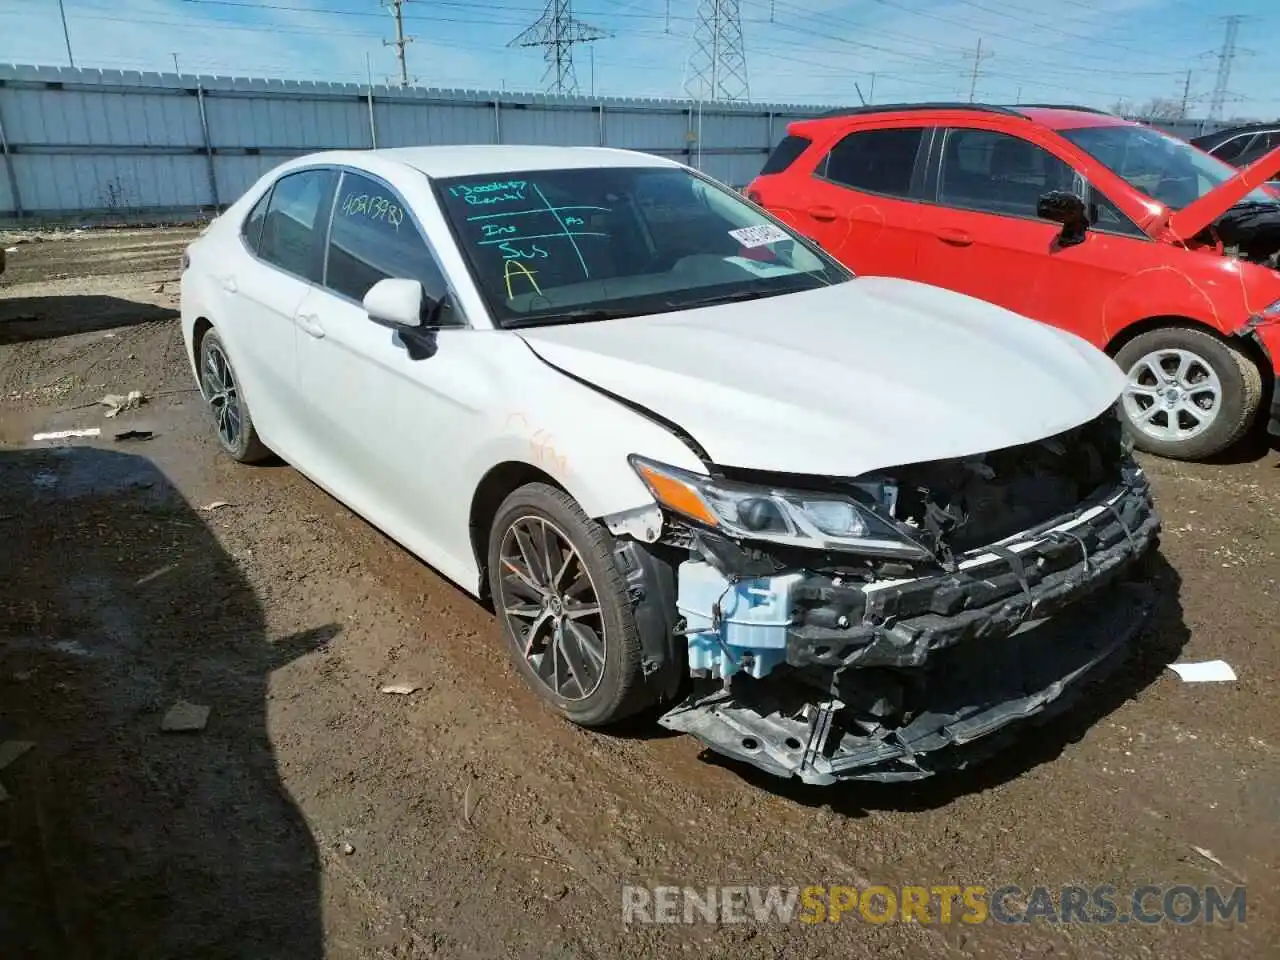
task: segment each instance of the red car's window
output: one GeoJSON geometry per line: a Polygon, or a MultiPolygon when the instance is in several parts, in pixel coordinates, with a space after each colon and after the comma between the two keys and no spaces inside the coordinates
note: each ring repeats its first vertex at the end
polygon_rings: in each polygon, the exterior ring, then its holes
{"type": "Polygon", "coordinates": [[[912,182],[914,167],[925,128],[887,128],[850,133],[830,151],[820,170],[827,180],[865,192],[890,196],[908,197],[912,195],[912,182]]]}
{"type": "Polygon", "coordinates": [[[975,129],[953,129],[948,131],[943,151],[938,199],[945,205],[1004,215],[1036,217],[1038,200],[1045,192],[1061,190],[1074,191],[1076,177],[1071,167],[1042,148],[1018,137],[992,131],[975,129]]]}

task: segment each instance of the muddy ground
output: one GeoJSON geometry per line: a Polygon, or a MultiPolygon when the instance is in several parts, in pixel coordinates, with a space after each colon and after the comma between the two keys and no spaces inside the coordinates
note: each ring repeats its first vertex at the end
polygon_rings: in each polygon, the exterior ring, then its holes
{"type": "Polygon", "coordinates": [[[247,468],[219,456],[184,359],[176,316],[177,259],[192,230],[66,233],[18,245],[0,287],[0,740],[35,744],[0,773],[0,956],[67,958],[238,957],[801,957],[1225,957],[1278,955],[1280,875],[1280,659],[1273,624],[1280,620],[1280,457],[1258,442],[1213,466],[1146,460],[1166,522],[1158,613],[1134,655],[1072,714],[1024,738],[1016,749],[980,769],[921,785],[807,789],[711,760],[691,741],[644,723],[607,734],[576,730],[542,708],[509,666],[490,613],[282,464],[247,468]],[[1247,884],[1247,924],[1068,925],[758,924],[623,926],[620,893],[624,884],[1050,885],[1247,884]],[[1174,659],[1226,659],[1240,675],[1235,683],[1187,685],[1163,667],[1174,659]],[[179,699],[212,708],[203,732],[161,733],[160,716],[179,699]],[[110,420],[95,400],[142,389],[151,402],[110,420]],[[33,444],[35,430],[99,426],[101,439],[33,444]],[[409,697],[379,692],[394,680],[421,686],[409,697]],[[150,441],[114,441],[123,429],[151,430],[150,441]]]}

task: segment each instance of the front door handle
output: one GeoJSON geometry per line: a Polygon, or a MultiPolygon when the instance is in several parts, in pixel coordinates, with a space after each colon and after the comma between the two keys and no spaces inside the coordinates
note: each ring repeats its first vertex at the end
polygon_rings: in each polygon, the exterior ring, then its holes
{"type": "Polygon", "coordinates": [[[807,212],[813,219],[826,222],[834,221],[838,217],[838,213],[834,208],[827,205],[816,205],[809,208],[807,212]]]}
{"type": "Polygon", "coordinates": [[[973,240],[969,233],[959,228],[943,228],[938,231],[937,236],[943,242],[955,246],[968,246],[972,244],[973,240]]]}
{"type": "Polygon", "coordinates": [[[313,313],[300,313],[296,315],[296,321],[299,327],[310,336],[316,339],[320,339],[325,336],[325,332],[318,315],[313,313]]]}
{"type": "Polygon", "coordinates": [[[229,274],[222,275],[217,278],[224,290],[231,293],[237,292],[238,288],[234,275],[229,274]]]}

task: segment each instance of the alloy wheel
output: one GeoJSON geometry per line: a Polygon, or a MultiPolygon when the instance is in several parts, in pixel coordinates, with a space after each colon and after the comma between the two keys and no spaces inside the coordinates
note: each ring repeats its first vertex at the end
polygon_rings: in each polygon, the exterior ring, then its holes
{"type": "Polygon", "coordinates": [[[1133,428],[1158,441],[1185,441],[1201,434],[1213,424],[1221,409],[1222,387],[1219,377],[1207,361],[1193,352],[1178,347],[1153,351],[1143,356],[1130,368],[1123,398],[1126,413],[1133,428]]]}
{"type": "Polygon", "coordinates": [[[221,347],[216,341],[205,345],[201,381],[204,396],[213,413],[219,438],[228,449],[234,449],[240,441],[242,422],[236,382],[229,361],[221,347]]]}
{"type": "Polygon", "coordinates": [[[600,685],[605,670],[605,629],[599,596],[579,552],[566,534],[554,523],[538,515],[526,515],[512,522],[504,533],[500,549],[501,568],[499,607],[535,676],[554,694],[565,701],[581,701],[591,696],[600,685]]]}

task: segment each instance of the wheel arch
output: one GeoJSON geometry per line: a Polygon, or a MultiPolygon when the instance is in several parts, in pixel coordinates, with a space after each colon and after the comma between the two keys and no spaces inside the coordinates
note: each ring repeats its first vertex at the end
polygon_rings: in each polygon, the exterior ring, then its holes
{"type": "MultiPolygon", "coordinates": [[[[1260,373],[1264,398],[1272,396],[1276,377],[1272,362],[1256,338],[1245,332],[1237,334],[1224,334],[1222,330],[1205,322],[1181,315],[1155,315],[1135,322],[1118,331],[1104,347],[1105,352],[1114,359],[1123,347],[1142,334],[1160,329],[1173,328],[1184,328],[1204,333],[1235,347],[1252,360],[1260,373]]],[[[1266,407],[1265,402],[1260,408],[1259,416],[1266,407]]]]}
{"type": "Polygon", "coordinates": [[[197,370],[201,344],[208,332],[214,328],[212,323],[206,316],[198,316],[194,322],[192,329],[191,346],[192,353],[191,360],[193,368],[197,370]]]}
{"type": "Polygon", "coordinates": [[[473,494],[469,510],[468,526],[471,546],[479,574],[478,593],[481,599],[489,599],[490,592],[487,572],[488,540],[492,524],[503,501],[514,491],[531,483],[543,483],[572,495],[563,483],[535,465],[523,461],[507,460],[493,466],[482,477],[473,494]]]}

